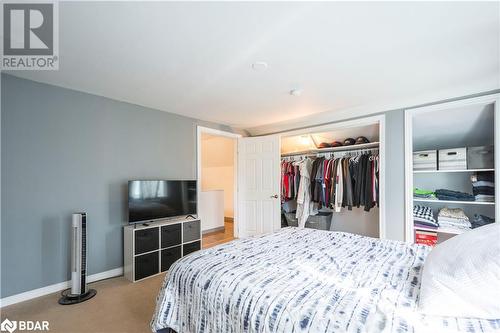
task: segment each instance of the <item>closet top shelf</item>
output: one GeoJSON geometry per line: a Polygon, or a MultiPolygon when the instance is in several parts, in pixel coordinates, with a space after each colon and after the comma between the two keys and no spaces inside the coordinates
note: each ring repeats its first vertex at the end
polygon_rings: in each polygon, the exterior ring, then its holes
{"type": "Polygon", "coordinates": [[[468,169],[452,170],[448,170],[444,169],[446,170],[415,170],[412,172],[417,173],[456,173],[461,172],[465,173],[470,172],[479,172],[494,171],[494,169],[468,169]]]}
{"type": "Polygon", "coordinates": [[[313,149],[299,151],[280,154],[285,157],[289,156],[309,154],[322,153],[336,152],[349,151],[356,151],[366,149],[375,148],[379,148],[379,142],[372,142],[370,143],[353,145],[327,148],[313,149]]]}

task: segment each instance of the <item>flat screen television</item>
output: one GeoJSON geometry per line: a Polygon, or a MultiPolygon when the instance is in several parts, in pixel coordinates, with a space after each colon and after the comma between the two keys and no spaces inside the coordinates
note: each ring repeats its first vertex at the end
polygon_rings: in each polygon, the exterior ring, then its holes
{"type": "Polygon", "coordinates": [[[159,219],[172,217],[192,215],[197,214],[197,185],[195,180],[131,180],[128,184],[128,219],[129,223],[133,223],[146,222],[159,219]]]}

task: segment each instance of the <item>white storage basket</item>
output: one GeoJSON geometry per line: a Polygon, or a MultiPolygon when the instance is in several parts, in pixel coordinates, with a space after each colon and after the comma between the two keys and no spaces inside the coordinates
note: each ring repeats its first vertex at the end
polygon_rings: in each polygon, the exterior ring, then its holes
{"type": "Polygon", "coordinates": [[[437,151],[435,150],[429,150],[425,151],[413,152],[413,169],[416,170],[437,170],[437,151]]]}
{"type": "Polygon", "coordinates": [[[463,170],[467,169],[467,150],[464,146],[464,148],[459,148],[439,150],[439,170],[463,170]]]}

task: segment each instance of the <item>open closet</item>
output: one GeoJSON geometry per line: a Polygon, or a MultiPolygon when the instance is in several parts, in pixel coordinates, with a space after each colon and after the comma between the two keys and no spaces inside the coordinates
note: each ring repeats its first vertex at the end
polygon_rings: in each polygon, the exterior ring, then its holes
{"type": "Polygon", "coordinates": [[[430,245],[434,245],[456,235],[499,220],[500,214],[498,181],[500,126],[498,106],[498,95],[486,96],[414,109],[406,110],[406,237],[407,241],[430,245]]]}
{"type": "Polygon", "coordinates": [[[281,199],[282,227],[291,226],[300,226],[317,229],[348,232],[383,239],[385,234],[384,225],[384,143],[384,116],[376,116],[358,120],[288,132],[281,135],[281,199]]]}

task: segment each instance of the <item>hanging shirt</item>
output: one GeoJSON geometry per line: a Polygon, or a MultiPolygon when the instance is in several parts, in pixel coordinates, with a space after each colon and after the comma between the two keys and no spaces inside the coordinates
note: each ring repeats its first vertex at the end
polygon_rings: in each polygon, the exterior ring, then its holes
{"type": "Polygon", "coordinates": [[[340,212],[342,207],[343,193],[343,176],[342,159],[340,159],[337,164],[336,175],[336,182],[335,195],[334,206],[335,212],[340,212]]]}
{"type": "Polygon", "coordinates": [[[319,157],[312,162],[312,167],[310,175],[310,181],[311,179],[310,190],[311,199],[312,201],[314,197],[314,193],[316,192],[316,184],[315,180],[319,162],[321,162],[320,161],[319,157]]]}
{"type": "Polygon", "coordinates": [[[367,166],[368,156],[364,154],[359,157],[359,164],[357,174],[356,187],[355,189],[357,197],[357,203],[356,207],[360,208],[360,206],[365,204],[366,190],[365,192],[366,184],[366,180],[367,166]]]}
{"type": "Polygon", "coordinates": [[[281,166],[281,202],[285,202],[286,201],[287,187],[288,183],[287,185],[286,172],[287,163],[286,161],[282,161],[281,166]]]}
{"type": "Polygon", "coordinates": [[[334,161],[333,159],[324,160],[326,161],[326,166],[324,174],[324,178],[325,190],[324,188],[325,197],[324,206],[329,208],[330,204],[331,188],[331,183],[332,177],[331,179],[332,168],[334,161]]]}
{"type": "Polygon", "coordinates": [[[335,205],[335,196],[337,181],[337,169],[339,161],[338,157],[332,161],[331,173],[330,171],[331,183],[330,196],[329,207],[334,209],[335,205]]]}
{"type": "Polygon", "coordinates": [[[296,163],[294,163],[294,182],[295,194],[294,199],[297,199],[299,186],[300,184],[300,179],[301,177],[299,168],[300,162],[296,163]]]}
{"type": "Polygon", "coordinates": [[[292,163],[288,163],[287,172],[288,180],[289,188],[288,186],[287,199],[289,200],[293,198],[295,189],[294,188],[294,168],[292,163]]]}
{"type": "Polygon", "coordinates": [[[377,200],[376,181],[376,161],[375,156],[373,156],[371,157],[372,163],[372,201],[374,205],[376,204],[377,200]]]}
{"type": "Polygon", "coordinates": [[[312,161],[308,158],[300,162],[299,166],[300,180],[298,189],[297,193],[297,204],[296,217],[298,220],[298,225],[301,229],[305,227],[305,223],[311,212],[311,205],[313,204],[311,201],[311,193],[310,189],[312,165],[312,161]]]}
{"type": "Polygon", "coordinates": [[[322,187],[323,183],[324,163],[324,159],[325,158],[321,157],[316,160],[317,162],[317,167],[316,172],[313,176],[311,180],[314,184],[314,191],[312,195],[312,201],[317,202],[321,208],[323,189],[322,187]]]}
{"type": "Polygon", "coordinates": [[[344,191],[343,196],[342,207],[348,207],[348,210],[352,210],[353,200],[352,182],[351,178],[350,169],[350,158],[344,158],[343,161],[343,182],[344,186],[343,187],[344,191]]]}
{"type": "Polygon", "coordinates": [[[364,210],[368,212],[373,206],[373,192],[372,171],[372,162],[374,161],[370,161],[370,157],[366,154],[366,164],[364,184],[364,201],[363,199],[364,210]]]}

